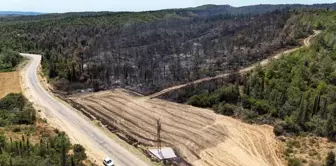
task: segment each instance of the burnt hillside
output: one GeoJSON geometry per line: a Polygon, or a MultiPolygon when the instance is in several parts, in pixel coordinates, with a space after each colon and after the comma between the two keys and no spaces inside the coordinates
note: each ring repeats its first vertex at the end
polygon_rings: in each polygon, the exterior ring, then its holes
{"type": "MultiPolygon", "coordinates": [[[[0,28],[1,48],[9,48],[20,51],[39,52],[43,54],[43,66],[45,74],[62,90],[66,91],[80,89],[92,88],[96,90],[112,88],[119,86],[129,88],[145,94],[154,92],[168,86],[189,81],[223,72],[237,69],[265,58],[278,50],[297,45],[297,39],[308,35],[313,28],[309,26],[296,26],[295,15],[300,11],[290,9],[290,6],[283,5],[267,6],[263,5],[237,8],[226,6],[218,6],[208,5],[195,8],[166,10],[134,13],[130,12],[109,13],[111,12],[53,14],[34,16],[0,18],[0,28]]],[[[300,6],[291,8],[310,8],[314,6],[300,6]]],[[[334,4],[328,4],[326,8],[333,9],[334,4]]],[[[320,5],[315,8],[325,7],[320,5]]]]}

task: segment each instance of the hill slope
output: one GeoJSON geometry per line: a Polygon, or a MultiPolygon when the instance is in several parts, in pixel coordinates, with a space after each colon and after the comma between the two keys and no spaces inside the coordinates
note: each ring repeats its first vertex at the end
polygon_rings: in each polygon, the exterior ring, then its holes
{"type": "Polygon", "coordinates": [[[266,57],[279,50],[298,45],[296,39],[307,36],[311,31],[313,27],[297,27],[288,20],[294,14],[287,9],[278,10],[265,14],[254,14],[238,15],[225,9],[232,7],[211,6],[204,9],[177,9],[134,13],[128,12],[110,13],[106,12],[96,13],[80,13],[52,14],[33,17],[0,18],[1,46],[27,52],[32,51],[42,52],[45,54],[43,64],[45,74],[55,81],[56,86],[65,91],[88,88],[92,88],[96,90],[106,89],[120,86],[127,87],[139,92],[147,94],[175,84],[187,82],[226,71],[234,70],[241,67],[249,65],[266,57]]]}
{"type": "Polygon", "coordinates": [[[26,16],[39,15],[43,13],[33,12],[29,12],[13,11],[0,11],[0,16],[26,16]]]}
{"type": "MultiPolygon", "coordinates": [[[[234,79],[229,80],[222,86],[215,88],[213,83],[209,83],[192,87],[181,92],[176,93],[170,96],[190,97],[188,101],[189,104],[200,107],[211,108],[217,113],[240,118],[247,122],[262,124],[271,124],[275,126],[274,131],[276,135],[292,136],[304,136],[311,135],[328,138],[331,142],[336,140],[335,121],[335,110],[336,106],[335,93],[335,74],[336,70],[335,63],[336,48],[335,31],[336,24],[335,20],[336,12],[332,11],[315,11],[313,12],[303,12],[293,17],[298,24],[314,26],[318,29],[324,29],[316,40],[315,40],[310,48],[301,49],[277,60],[273,60],[270,65],[263,68],[259,66],[251,72],[242,76],[237,75],[234,79]]],[[[325,152],[319,150],[319,147],[314,147],[317,151],[313,153],[309,152],[310,157],[305,157],[305,155],[298,155],[299,152],[293,151],[293,142],[287,142],[288,146],[285,154],[285,158],[290,161],[304,161],[309,163],[313,163],[320,160],[318,156],[326,156],[325,152]]],[[[329,150],[333,151],[336,149],[332,148],[329,150]]]]}
{"type": "Polygon", "coordinates": [[[323,9],[336,10],[336,3],[331,3],[329,4],[316,4],[312,5],[292,4],[272,5],[265,4],[246,6],[238,7],[234,7],[227,5],[208,5],[200,6],[193,9],[214,14],[223,14],[227,13],[232,14],[263,14],[269,12],[271,12],[277,10],[298,9],[323,9]]]}
{"type": "Polygon", "coordinates": [[[334,9],[336,4],[322,4],[320,5],[261,5],[241,7],[233,7],[225,5],[208,5],[194,8],[165,10],[144,12],[94,12],[54,14],[0,18],[0,47],[10,48],[24,52],[41,52],[45,55],[43,61],[44,72],[60,90],[67,91],[90,88],[96,90],[107,89],[115,87],[126,87],[145,94],[151,93],[172,85],[186,82],[228,71],[232,71],[251,64],[267,57],[277,51],[298,45],[297,39],[307,36],[312,30],[312,26],[296,26],[295,20],[289,19],[296,13],[291,9],[298,9],[323,8],[334,9]]]}

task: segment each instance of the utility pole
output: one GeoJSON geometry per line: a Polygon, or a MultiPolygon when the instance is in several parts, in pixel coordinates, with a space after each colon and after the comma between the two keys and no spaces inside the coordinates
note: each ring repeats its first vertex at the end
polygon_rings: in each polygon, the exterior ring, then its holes
{"type": "Polygon", "coordinates": [[[161,138],[160,134],[161,130],[161,123],[159,118],[157,121],[157,136],[158,150],[160,154],[161,152],[161,138]]]}

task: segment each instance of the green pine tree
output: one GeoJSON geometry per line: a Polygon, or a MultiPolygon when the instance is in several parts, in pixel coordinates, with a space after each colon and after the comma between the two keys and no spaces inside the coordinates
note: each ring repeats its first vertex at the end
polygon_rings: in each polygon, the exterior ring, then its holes
{"type": "Polygon", "coordinates": [[[335,166],[335,153],[331,151],[330,151],[327,156],[326,159],[326,166],[335,166]]]}
{"type": "Polygon", "coordinates": [[[75,163],[73,155],[71,158],[71,166],[75,166],[75,163]]]}
{"type": "Polygon", "coordinates": [[[333,116],[329,116],[325,129],[326,131],[326,136],[327,136],[329,140],[334,140],[335,138],[335,131],[334,120],[333,116]]]}
{"type": "Polygon", "coordinates": [[[61,158],[61,166],[66,166],[66,152],[65,147],[66,146],[62,145],[61,158]]]}
{"type": "Polygon", "coordinates": [[[12,166],[13,166],[12,159],[13,158],[10,158],[9,165],[12,166]]]}

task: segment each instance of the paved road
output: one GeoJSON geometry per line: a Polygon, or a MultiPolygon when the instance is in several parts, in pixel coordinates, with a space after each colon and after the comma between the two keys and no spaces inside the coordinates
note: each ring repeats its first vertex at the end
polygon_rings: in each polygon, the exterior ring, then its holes
{"type": "Polygon", "coordinates": [[[23,73],[22,83],[23,83],[26,89],[25,95],[43,110],[42,112],[50,123],[58,127],[60,130],[65,131],[74,142],[82,144],[88,151],[89,155],[90,155],[100,164],[104,157],[110,157],[115,160],[117,166],[147,166],[148,164],[142,161],[108,137],[100,130],[94,125],[85,118],[79,114],[75,109],[57,100],[53,97],[40,85],[39,80],[37,76],[37,69],[40,63],[41,59],[41,55],[24,54],[20,55],[27,57],[31,60],[29,65],[25,69],[23,73]]]}
{"type": "MultiPolygon", "coordinates": [[[[271,61],[270,59],[278,59],[283,56],[288,55],[293,52],[301,48],[308,47],[311,45],[311,39],[315,37],[322,32],[320,31],[314,31],[314,34],[306,38],[303,42],[303,46],[295,48],[290,49],[274,55],[268,58],[244,68],[241,69],[237,72],[241,74],[246,73],[254,69],[259,64],[264,67],[264,66],[268,65],[271,61]]],[[[174,86],[164,89],[158,92],[148,96],[150,98],[154,98],[159,97],[172,91],[186,87],[190,85],[200,84],[200,83],[218,79],[227,77],[234,72],[230,72],[228,73],[223,73],[213,77],[207,77],[203,78],[190,82],[187,83],[174,86]]]]}

